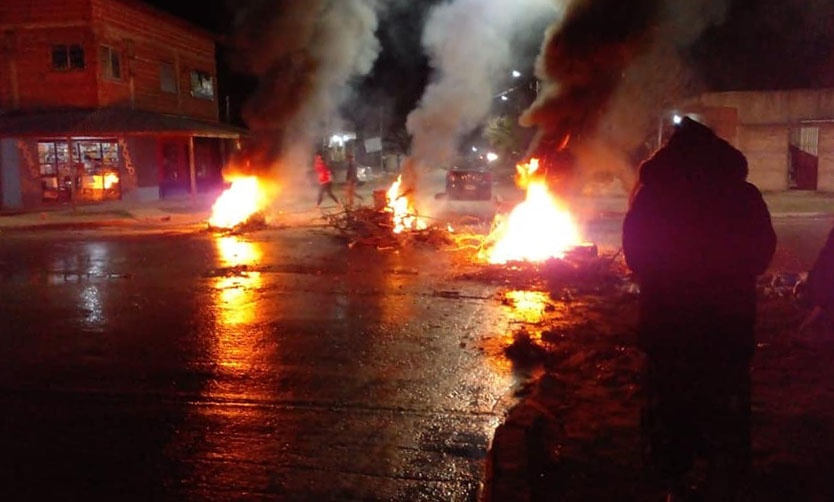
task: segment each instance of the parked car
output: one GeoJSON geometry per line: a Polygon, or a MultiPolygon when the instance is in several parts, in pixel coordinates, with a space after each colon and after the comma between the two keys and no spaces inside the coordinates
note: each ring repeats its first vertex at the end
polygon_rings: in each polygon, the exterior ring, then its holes
{"type": "Polygon", "coordinates": [[[490,200],[492,197],[492,174],[486,166],[474,165],[472,166],[457,166],[449,169],[446,176],[446,196],[451,200],[490,200]]]}
{"type": "Polygon", "coordinates": [[[376,177],[376,176],[372,167],[365,165],[357,165],[357,179],[360,184],[365,183],[371,180],[376,177]]]}

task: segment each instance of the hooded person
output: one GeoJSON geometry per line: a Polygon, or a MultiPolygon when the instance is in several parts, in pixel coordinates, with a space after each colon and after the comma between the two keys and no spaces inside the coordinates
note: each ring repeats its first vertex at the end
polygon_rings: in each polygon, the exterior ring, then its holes
{"type": "Polygon", "coordinates": [[[672,493],[679,491],[697,456],[705,456],[712,470],[706,489],[723,496],[737,493],[750,462],[750,405],[749,366],[755,349],[756,281],[769,265],[775,251],[776,237],[767,207],[758,188],[747,181],[748,167],[744,155],[704,125],[685,117],[666,144],[640,166],[639,179],[623,224],[623,253],[639,287],[639,344],[647,359],[647,398],[643,420],[647,458],[672,493]]]}

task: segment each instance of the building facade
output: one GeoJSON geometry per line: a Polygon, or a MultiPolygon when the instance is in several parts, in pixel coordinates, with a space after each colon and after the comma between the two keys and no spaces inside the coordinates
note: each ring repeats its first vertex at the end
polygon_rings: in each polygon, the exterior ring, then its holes
{"type": "Polygon", "coordinates": [[[222,186],[222,166],[246,131],[220,122],[216,75],[216,40],[213,34],[135,0],[0,0],[0,209],[27,209],[71,202],[92,202],[111,199],[146,200],[212,190],[222,186]]]}
{"type": "Polygon", "coordinates": [[[707,93],[681,105],[664,117],[660,135],[661,141],[674,114],[690,115],[713,128],[717,133],[742,151],[748,159],[750,181],[764,191],[773,192],[794,190],[834,192],[834,89],[801,89],[797,90],[707,93]]]}

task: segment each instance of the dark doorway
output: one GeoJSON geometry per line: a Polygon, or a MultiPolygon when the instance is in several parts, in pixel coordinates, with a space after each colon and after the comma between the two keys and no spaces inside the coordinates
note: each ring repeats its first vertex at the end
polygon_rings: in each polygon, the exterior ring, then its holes
{"type": "Polygon", "coordinates": [[[789,157],[789,188],[793,190],[817,190],[818,178],[818,149],[819,127],[799,127],[790,130],[789,157]]]}
{"type": "Polygon", "coordinates": [[[221,139],[213,138],[194,138],[194,145],[195,167],[195,175],[197,187],[197,191],[201,193],[220,189],[223,184],[223,179],[222,172],[223,162],[221,146],[221,139]]]}
{"type": "Polygon", "coordinates": [[[172,196],[190,194],[190,184],[188,150],[188,141],[184,139],[165,139],[160,142],[159,158],[160,172],[160,198],[164,198],[172,196]]]}

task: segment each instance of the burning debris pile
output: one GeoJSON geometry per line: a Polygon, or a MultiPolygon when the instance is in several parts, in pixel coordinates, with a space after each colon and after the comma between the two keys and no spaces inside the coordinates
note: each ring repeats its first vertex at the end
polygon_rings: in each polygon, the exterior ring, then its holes
{"type": "Polygon", "coordinates": [[[419,215],[413,205],[409,192],[402,189],[402,182],[400,178],[386,191],[378,191],[374,193],[374,207],[359,206],[355,207],[346,207],[341,211],[323,215],[328,224],[338,231],[340,237],[346,241],[351,248],[357,245],[372,246],[378,249],[395,249],[412,242],[425,243],[440,247],[448,244],[452,241],[447,229],[443,229],[436,225],[429,225],[427,218],[419,215]]]}
{"type": "Polygon", "coordinates": [[[470,280],[492,284],[499,284],[515,288],[534,288],[547,290],[557,296],[560,291],[572,289],[590,292],[605,291],[614,291],[629,292],[634,289],[629,278],[629,273],[619,251],[612,253],[600,253],[596,245],[585,244],[566,251],[562,258],[550,258],[539,262],[525,261],[515,261],[499,264],[490,264],[461,274],[460,279],[470,280]]]}
{"type": "Polygon", "coordinates": [[[493,227],[482,248],[482,257],[490,263],[499,264],[515,261],[539,262],[553,258],[562,258],[568,252],[578,246],[581,242],[577,226],[572,216],[563,203],[551,194],[546,180],[539,168],[539,160],[534,158],[527,162],[516,165],[518,186],[526,191],[525,200],[513,209],[509,216],[497,215],[494,222],[493,227]]]}
{"type": "Polygon", "coordinates": [[[238,233],[266,228],[266,218],[262,210],[264,203],[264,192],[256,176],[243,176],[232,179],[231,186],[220,195],[212,207],[212,212],[208,222],[208,230],[227,233],[238,233]]]}

